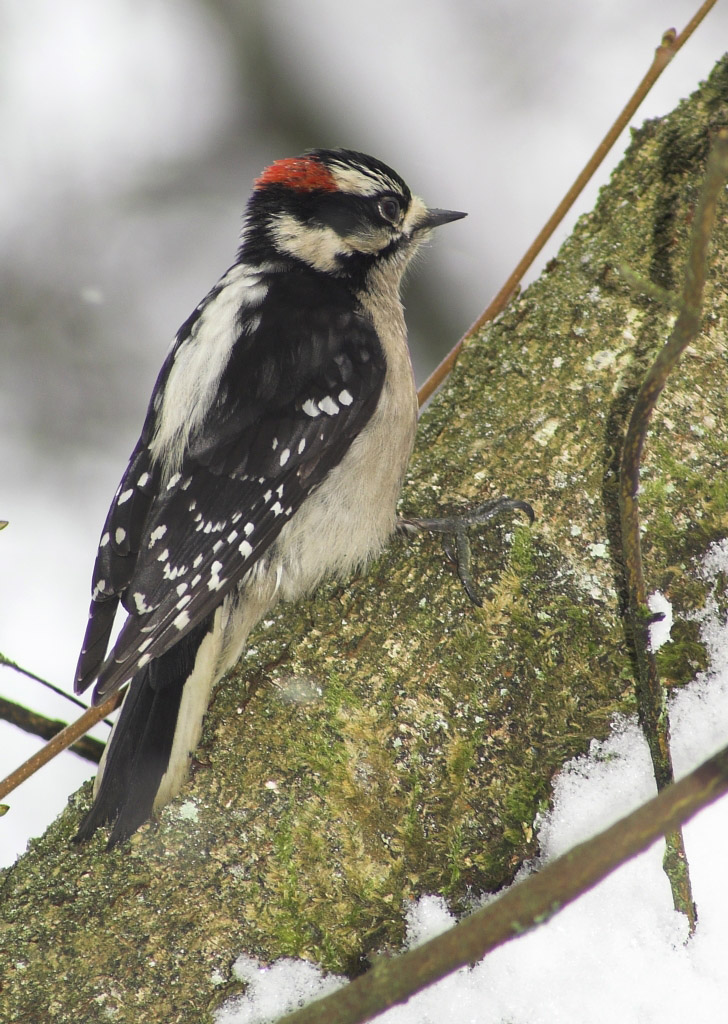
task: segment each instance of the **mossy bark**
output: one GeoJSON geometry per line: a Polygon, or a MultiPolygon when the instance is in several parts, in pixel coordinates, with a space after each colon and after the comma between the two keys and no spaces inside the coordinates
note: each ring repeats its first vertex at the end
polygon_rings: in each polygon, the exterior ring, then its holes
{"type": "MultiPolygon", "coordinates": [[[[178,800],[120,849],[105,854],[102,834],[81,849],[68,843],[90,794],[87,786],[2,880],[0,1019],[19,1022],[203,1022],[231,989],[231,963],[243,950],[268,961],[284,955],[312,958],[332,970],[357,973],[373,954],[401,943],[405,902],[424,893],[440,892],[461,910],[473,896],[503,886],[535,849],[533,817],[548,802],[551,778],[567,758],[585,752],[592,738],[605,736],[614,713],[634,710],[632,656],[623,623],[616,470],[625,421],[644,370],[669,332],[673,314],[624,283],[619,265],[664,288],[678,288],[712,129],[728,123],[728,60],[722,61],[704,87],[669,116],[637,131],[623,164],[542,277],[464,349],[454,375],[424,415],[402,507],[407,514],[432,515],[505,493],[532,501],[539,517],[531,528],[514,515],[492,530],[473,530],[474,565],[485,600],[482,610],[470,604],[449,564],[431,539],[395,543],[360,579],[324,587],[314,600],[282,609],[258,630],[238,669],[220,686],[208,716],[192,779],[178,800]]],[[[659,658],[668,685],[688,681],[705,658],[691,613],[705,598],[696,561],[728,528],[728,365],[726,361],[728,204],[723,198],[711,260],[704,330],[662,395],[645,452],[641,501],[647,587],[665,592],[676,610],[672,639],[659,658]]]]}

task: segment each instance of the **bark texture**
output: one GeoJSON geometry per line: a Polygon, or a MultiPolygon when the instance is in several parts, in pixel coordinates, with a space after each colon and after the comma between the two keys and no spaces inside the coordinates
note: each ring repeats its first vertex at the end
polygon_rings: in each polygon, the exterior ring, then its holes
{"type": "MultiPolygon", "coordinates": [[[[455,372],[425,414],[401,509],[416,516],[447,512],[505,493],[532,501],[538,517],[533,528],[514,515],[493,529],[472,531],[474,567],[486,604],[473,607],[434,540],[395,543],[364,577],[323,588],[314,600],[284,609],[258,630],[238,669],[222,684],[211,707],[192,779],[178,800],[124,846],[106,855],[103,834],[81,849],[68,843],[91,793],[87,786],[2,880],[0,1019],[17,1022],[203,1022],[235,987],[230,966],[241,951],[267,960],[298,955],[351,975],[365,968],[369,957],[401,943],[406,901],[423,893],[442,892],[456,908],[510,881],[524,859],[534,854],[533,816],[548,803],[551,779],[565,760],[586,751],[592,738],[605,736],[615,713],[634,710],[632,653],[623,625],[616,472],[625,422],[642,375],[669,332],[674,314],[624,282],[620,265],[663,288],[677,289],[712,130],[728,123],[728,59],[701,89],[667,118],[643,125],[593,213],[584,217],[545,274],[464,350],[455,372]]],[[[643,461],[641,503],[648,588],[663,590],[675,607],[674,641],[660,652],[660,669],[668,685],[684,684],[705,661],[692,613],[706,598],[697,563],[708,546],[728,529],[728,364],[726,360],[728,204],[724,196],[712,253],[704,330],[661,397],[643,461]]]]}

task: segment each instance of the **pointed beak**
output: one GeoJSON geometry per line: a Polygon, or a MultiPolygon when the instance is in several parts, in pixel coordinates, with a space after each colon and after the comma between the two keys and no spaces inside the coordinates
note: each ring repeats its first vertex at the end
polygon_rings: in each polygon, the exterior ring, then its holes
{"type": "Polygon", "coordinates": [[[428,229],[432,228],[466,217],[466,213],[462,212],[432,208],[427,211],[424,219],[417,224],[417,230],[428,229]]]}

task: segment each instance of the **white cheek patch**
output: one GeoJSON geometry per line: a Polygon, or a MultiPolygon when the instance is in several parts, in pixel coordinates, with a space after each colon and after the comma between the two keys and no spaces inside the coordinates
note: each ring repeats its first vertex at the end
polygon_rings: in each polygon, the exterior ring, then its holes
{"type": "Polygon", "coordinates": [[[374,254],[387,247],[399,233],[388,227],[371,227],[368,231],[344,236],[337,233],[333,228],[323,225],[312,226],[301,222],[294,215],[281,213],[272,216],[270,220],[270,230],[277,247],[284,252],[301,260],[316,270],[327,272],[333,272],[340,268],[341,261],[354,253],[365,253],[374,254]]]}
{"type": "Polygon", "coordinates": [[[313,227],[304,224],[291,214],[282,213],[271,216],[270,225],[271,233],[277,247],[286,253],[321,271],[330,272],[337,268],[340,258],[348,251],[342,239],[332,228],[324,226],[313,227]]]}

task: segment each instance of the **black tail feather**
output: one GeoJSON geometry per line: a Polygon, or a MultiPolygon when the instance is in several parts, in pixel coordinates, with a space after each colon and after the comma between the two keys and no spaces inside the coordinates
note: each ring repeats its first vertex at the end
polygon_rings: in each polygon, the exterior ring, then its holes
{"type": "Polygon", "coordinates": [[[185,684],[194,667],[197,652],[211,625],[212,616],[191,631],[177,644],[159,658],[152,661],[133,677],[110,741],[100,785],[93,804],[74,838],[74,842],[82,842],[90,838],[99,826],[114,822],[108,843],[110,849],[130,836],[150,817],[161,780],[168,767],[185,684]]]}

